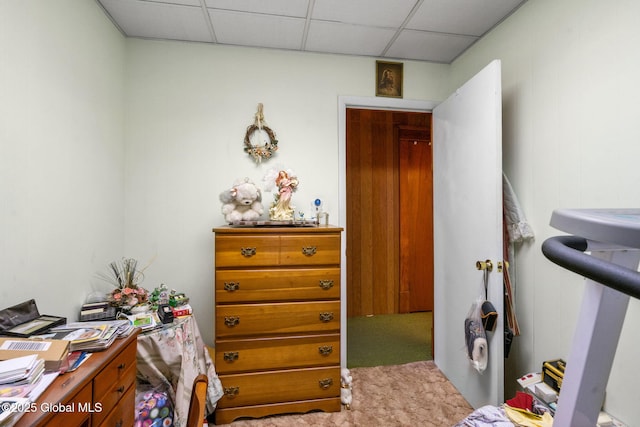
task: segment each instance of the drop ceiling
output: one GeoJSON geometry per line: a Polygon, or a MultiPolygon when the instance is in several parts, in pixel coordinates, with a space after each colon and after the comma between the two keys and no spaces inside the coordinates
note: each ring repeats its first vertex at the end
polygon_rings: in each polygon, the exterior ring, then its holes
{"type": "Polygon", "coordinates": [[[489,31],[521,6],[527,0],[96,0],[123,34],[128,37],[151,39],[174,40],[310,52],[367,56],[400,60],[414,60],[441,63],[450,63],[489,31]]]}

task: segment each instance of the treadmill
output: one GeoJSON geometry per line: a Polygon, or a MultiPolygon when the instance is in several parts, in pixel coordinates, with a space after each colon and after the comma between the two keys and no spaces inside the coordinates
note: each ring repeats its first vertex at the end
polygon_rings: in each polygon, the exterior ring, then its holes
{"type": "Polygon", "coordinates": [[[557,209],[551,215],[550,226],[569,234],[546,239],[542,246],[542,252],[551,261],[573,272],[585,277],[585,289],[571,349],[569,354],[557,408],[554,418],[554,425],[565,427],[596,426],[599,413],[603,404],[605,392],[630,297],[640,298],[640,274],[637,270],[640,259],[640,209],[557,209]]]}

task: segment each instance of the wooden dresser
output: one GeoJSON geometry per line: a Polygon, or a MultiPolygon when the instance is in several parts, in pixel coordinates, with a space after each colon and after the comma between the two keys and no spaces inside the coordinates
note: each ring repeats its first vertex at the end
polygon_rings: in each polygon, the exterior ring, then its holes
{"type": "Polygon", "coordinates": [[[16,426],[25,427],[39,426],[56,427],[74,427],[78,426],[89,427],[126,427],[133,426],[135,418],[136,360],[137,338],[138,330],[127,338],[118,339],[105,351],[93,353],[76,371],[58,376],[39,398],[32,407],[34,411],[25,413],[18,421],[16,426]]]}
{"type": "Polygon", "coordinates": [[[340,392],[340,320],[341,316],[340,293],[341,228],[329,226],[312,227],[215,227],[215,365],[224,390],[224,395],[218,402],[215,417],[216,424],[229,423],[240,417],[259,417],[281,413],[302,413],[314,410],[332,412],[341,411],[340,392]]]}

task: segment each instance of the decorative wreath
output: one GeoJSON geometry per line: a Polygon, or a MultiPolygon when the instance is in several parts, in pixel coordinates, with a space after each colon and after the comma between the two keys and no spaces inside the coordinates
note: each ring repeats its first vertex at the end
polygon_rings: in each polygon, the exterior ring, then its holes
{"type": "Polygon", "coordinates": [[[276,136],[274,131],[264,124],[263,104],[259,103],[258,106],[258,110],[255,116],[255,122],[247,128],[244,140],[244,151],[250,155],[258,164],[264,159],[268,159],[272,157],[278,149],[276,136]],[[267,135],[269,140],[262,145],[252,145],[251,138],[255,133],[260,134],[263,130],[267,135]]]}

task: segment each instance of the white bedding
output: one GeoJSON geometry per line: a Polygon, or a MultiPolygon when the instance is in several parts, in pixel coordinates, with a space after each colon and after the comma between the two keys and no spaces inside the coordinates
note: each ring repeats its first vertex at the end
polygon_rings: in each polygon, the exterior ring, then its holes
{"type": "Polygon", "coordinates": [[[503,408],[490,405],[488,405],[477,409],[464,419],[454,426],[455,427],[514,427],[514,425],[506,415],[503,408]]]}

